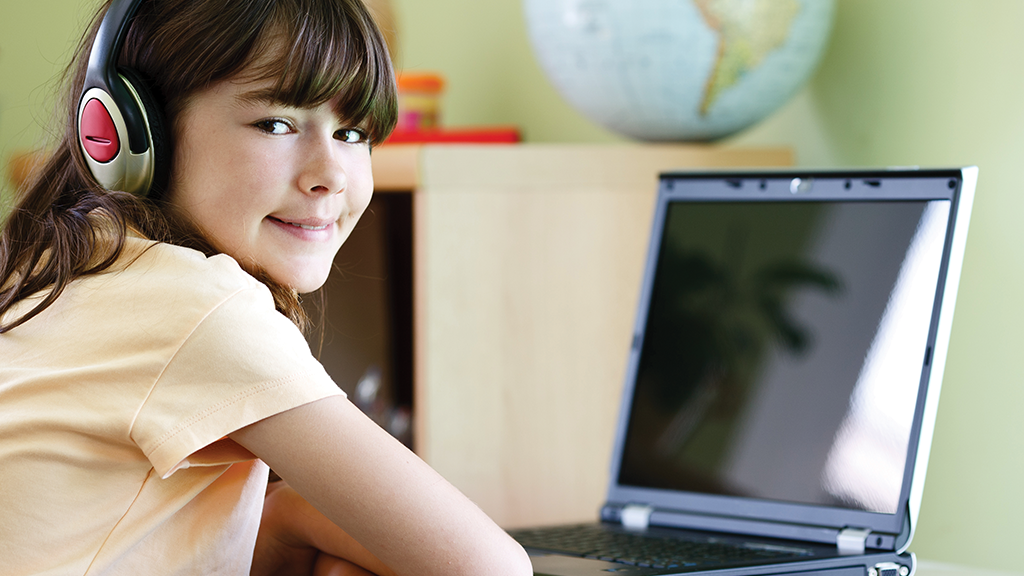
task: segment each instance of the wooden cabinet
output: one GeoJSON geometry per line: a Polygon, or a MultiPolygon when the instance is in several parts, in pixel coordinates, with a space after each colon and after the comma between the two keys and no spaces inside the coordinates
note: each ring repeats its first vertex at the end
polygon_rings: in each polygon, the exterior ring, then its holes
{"type": "Polygon", "coordinates": [[[386,145],[374,151],[374,173],[378,192],[370,211],[337,258],[342,272],[327,288],[329,331],[325,334],[322,359],[346,390],[371,358],[383,367],[392,399],[412,402],[414,450],[505,527],[595,519],[605,494],[612,440],[651,223],[658,173],[665,170],[791,165],[789,149],[741,149],[691,145],[535,145],[386,145]],[[343,315],[343,309],[357,315],[358,322],[343,315]]]}

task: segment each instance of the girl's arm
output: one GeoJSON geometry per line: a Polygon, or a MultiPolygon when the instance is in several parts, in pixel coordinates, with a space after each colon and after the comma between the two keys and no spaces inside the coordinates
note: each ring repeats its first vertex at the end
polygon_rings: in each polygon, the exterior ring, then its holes
{"type": "Polygon", "coordinates": [[[295,491],[399,576],[482,576],[488,575],[529,576],[533,571],[524,550],[460,492],[344,398],[336,395],[281,413],[234,432],[230,437],[269,464],[295,491]]]}

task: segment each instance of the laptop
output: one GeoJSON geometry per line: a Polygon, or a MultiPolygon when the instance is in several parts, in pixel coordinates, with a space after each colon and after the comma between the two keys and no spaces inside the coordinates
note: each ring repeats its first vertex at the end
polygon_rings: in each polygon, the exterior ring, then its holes
{"type": "Polygon", "coordinates": [[[917,522],[978,169],[969,168],[661,174],[653,227],[614,445],[607,498],[597,523],[511,531],[530,554],[536,574],[555,576],[647,575],[709,573],[717,575],[804,574],[819,576],[912,576],[916,557],[907,551],[917,522]]]}

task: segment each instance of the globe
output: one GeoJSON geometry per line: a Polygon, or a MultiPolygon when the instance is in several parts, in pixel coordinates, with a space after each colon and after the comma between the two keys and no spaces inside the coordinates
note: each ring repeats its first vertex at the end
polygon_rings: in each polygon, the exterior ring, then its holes
{"type": "Polygon", "coordinates": [[[615,132],[644,141],[707,141],[730,135],[760,121],[789,100],[809,77],[820,59],[830,33],[834,10],[834,0],[524,0],[524,10],[531,44],[543,70],[560,94],[583,115],[615,132]]]}

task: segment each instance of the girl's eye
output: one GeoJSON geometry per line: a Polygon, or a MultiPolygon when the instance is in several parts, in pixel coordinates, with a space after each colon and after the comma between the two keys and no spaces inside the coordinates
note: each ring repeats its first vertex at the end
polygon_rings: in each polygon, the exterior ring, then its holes
{"type": "Polygon", "coordinates": [[[256,128],[269,134],[273,134],[277,135],[290,133],[291,127],[286,121],[279,119],[266,119],[253,124],[256,128]]]}
{"type": "Polygon", "coordinates": [[[343,129],[336,132],[335,135],[337,139],[346,143],[363,143],[368,141],[368,137],[363,131],[356,129],[343,129]]]}

